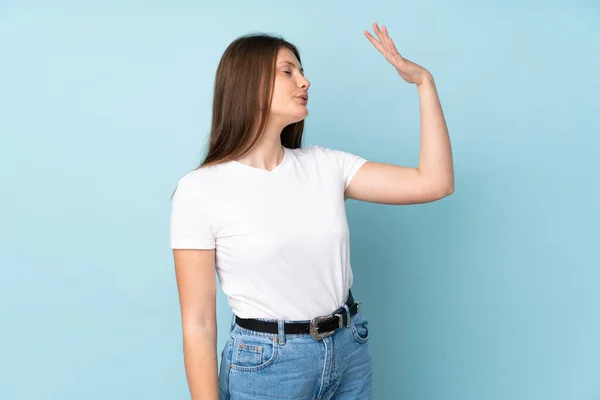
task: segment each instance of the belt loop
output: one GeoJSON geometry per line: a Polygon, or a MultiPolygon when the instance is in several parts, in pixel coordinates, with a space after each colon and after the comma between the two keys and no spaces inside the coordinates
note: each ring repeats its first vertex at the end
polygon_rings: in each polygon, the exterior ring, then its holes
{"type": "Polygon", "coordinates": [[[348,329],[351,325],[351,317],[350,310],[347,304],[344,303],[342,306],[344,308],[346,316],[346,327],[348,327],[348,329]]]}
{"type": "Polygon", "coordinates": [[[278,320],[278,337],[279,345],[285,345],[285,339],[286,341],[285,332],[285,321],[283,320],[278,320]]]}
{"type": "Polygon", "coordinates": [[[230,330],[234,328],[236,321],[235,323],[236,319],[236,315],[237,314],[233,313],[230,326],[230,330]]]}

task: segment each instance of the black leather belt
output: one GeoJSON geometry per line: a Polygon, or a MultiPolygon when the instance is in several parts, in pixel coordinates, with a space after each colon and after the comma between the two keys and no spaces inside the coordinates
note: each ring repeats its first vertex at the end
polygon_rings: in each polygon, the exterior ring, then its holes
{"type": "MultiPolygon", "coordinates": [[[[344,307],[340,307],[331,314],[313,318],[310,322],[302,323],[284,323],[284,330],[285,334],[309,334],[317,341],[334,334],[336,329],[344,327],[347,322],[346,313],[344,307]]],[[[243,328],[259,332],[278,334],[278,322],[273,322],[263,321],[255,319],[244,319],[236,316],[235,320],[238,325],[243,328]]],[[[350,290],[345,304],[349,307],[351,316],[355,315],[360,309],[360,302],[355,302],[350,290]]]]}

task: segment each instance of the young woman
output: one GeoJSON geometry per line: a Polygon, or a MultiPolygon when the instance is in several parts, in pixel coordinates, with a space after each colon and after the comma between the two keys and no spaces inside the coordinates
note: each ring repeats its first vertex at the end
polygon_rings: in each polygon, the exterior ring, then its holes
{"type": "Polygon", "coordinates": [[[451,148],[446,126],[432,76],[428,71],[399,55],[385,28],[372,24],[377,39],[365,30],[365,35],[395,68],[403,80],[417,85],[421,107],[421,154],[418,168],[371,162],[357,155],[318,146],[302,147],[303,121],[308,115],[307,105],[310,83],[305,77],[297,47],[282,39],[268,35],[247,35],[234,40],[224,52],[216,73],[212,122],[208,153],[199,167],[181,178],[172,199],[171,237],[182,318],[185,367],[192,399],[370,399],[372,381],[368,321],[350,290],[354,279],[350,265],[349,234],[344,203],[346,198],[386,204],[411,204],[435,201],[452,193],[454,184],[451,148]],[[216,287],[215,270],[233,313],[229,339],[222,350],[220,369],[217,364],[216,287]]]}

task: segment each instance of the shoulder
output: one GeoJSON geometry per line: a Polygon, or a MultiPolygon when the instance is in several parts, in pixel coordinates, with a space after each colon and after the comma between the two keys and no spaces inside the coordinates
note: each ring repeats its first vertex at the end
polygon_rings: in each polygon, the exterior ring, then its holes
{"type": "Polygon", "coordinates": [[[187,173],[180,178],[177,184],[176,194],[178,191],[186,195],[195,197],[201,195],[210,191],[212,187],[217,181],[217,175],[221,169],[221,165],[213,165],[215,166],[201,167],[187,173]]]}
{"type": "Polygon", "coordinates": [[[324,147],[320,145],[307,145],[306,147],[291,150],[295,153],[297,157],[318,158],[330,158],[332,154],[331,155],[332,150],[328,148],[324,147]]]}
{"type": "Polygon", "coordinates": [[[326,161],[333,162],[342,165],[349,163],[353,163],[359,160],[364,160],[363,158],[353,153],[342,150],[330,148],[319,145],[309,145],[302,149],[303,150],[298,149],[302,154],[312,156],[312,157],[326,161]]]}
{"type": "Polygon", "coordinates": [[[321,170],[324,167],[329,169],[334,168],[337,163],[335,154],[333,150],[320,145],[308,145],[304,147],[290,150],[294,156],[293,158],[299,163],[306,166],[313,166],[321,170]]]}

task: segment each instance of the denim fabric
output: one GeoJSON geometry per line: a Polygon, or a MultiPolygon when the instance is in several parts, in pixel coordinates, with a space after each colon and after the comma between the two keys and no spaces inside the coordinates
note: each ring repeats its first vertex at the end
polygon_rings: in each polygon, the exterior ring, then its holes
{"type": "MultiPolygon", "coordinates": [[[[309,322],[307,321],[277,321],[279,325],[279,334],[257,332],[243,328],[236,324],[234,314],[228,341],[222,350],[219,374],[219,399],[224,400],[248,400],[263,399],[326,400],[372,399],[372,368],[367,319],[360,310],[348,322],[343,328],[336,330],[334,335],[317,341],[308,334],[292,334],[282,335],[284,322],[309,322]]],[[[275,320],[261,319],[268,322],[275,320]]]]}

